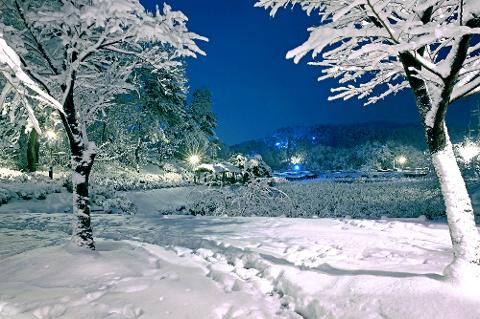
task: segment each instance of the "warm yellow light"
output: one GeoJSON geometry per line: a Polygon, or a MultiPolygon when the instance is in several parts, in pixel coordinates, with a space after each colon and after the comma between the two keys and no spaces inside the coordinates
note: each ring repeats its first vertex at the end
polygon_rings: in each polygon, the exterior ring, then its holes
{"type": "Polygon", "coordinates": [[[402,156],[397,157],[396,161],[401,165],[403,165],[407,162],[407,158],[405,156],[401,155],[402,156]]]}
{"type": "Polygon", "coordinates": [[[195,166],[199,164],[201,160],[200,156],[195,154],[191,155],[188,159],[189,163],[193,166],[195,166]]]}
{"type": "Polygon", "coordinates": [[[303,160],[303,156],[299,155],[296,155],[291,157],[291,163],[295,165],[300,164],[301,164],[303,160]]]}
{"type": "Polygon", "coordinates": [[[45,133],[46,138],[51,141],[57,139],[57,135],[55,131],[51,130],[47,130],[45,133]]]}

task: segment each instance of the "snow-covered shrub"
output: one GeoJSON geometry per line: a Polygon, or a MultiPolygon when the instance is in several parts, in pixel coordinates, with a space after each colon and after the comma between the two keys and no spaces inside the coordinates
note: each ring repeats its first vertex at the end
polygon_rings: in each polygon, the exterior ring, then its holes
{"type": "Polygon", "coordinates": [[[30,179],[28,175],[17,170],[7,169],[9,168],[0,167],[0,180],[7,180],[12,181],[25,182],[29,180],[30,179]]]}
{"type": "Polygon", "coordinates": [[[282,206],[291,206],[291,200],[283,191],[273,186],[271,179],[256,179],[243,186],[236,185],[228,187],[211,187],[201,190],[192,192],[190,198],[192,203],[189,208],[190,213],[194,215],[217,215],[240,216],[275,216],[282,206]]]}
{"type": "Polygon", "coordinates": [[[161,175],[155,174],[145,174],[130,172],[117,172],[114,174],[96,174],[92,176],[92,184],[95,185],[111,188],[119,191],[140,190],[144,190],[161,188],[181,186],[188,184],[181,174],[175,173],[166,173],[161,175]]]}
{"type": "Polygon", "coordinates": [[[1,176],[6,179],[0,179],[0,187],[7,190],[11,194],[10,198],[17,198],[25,200],[29,200],[33,199],[42,200],[46,199],[47,195],[51,193],[57,193],[61,192],[62,187],[59,181],[51,180],[44,176],[40,175],[27,175],[17,171],[11,170],[5,170],[10,172],[1,176]]]}
{"type": "Polygon", "coordinates": [[[247,157],[240,154],[231,159],[232,164],[233,164],[242,170],[242,173],[245,178],[245,181],[250,180],[257,178],[263,178],[272,176],[272,169],[265,162],[260,155],[256,155],[252,157],[247,157]]]}
{"type": "Polygon", "coordinates": [[[132,168],[118,165],[106,165],[108,164],[99,165],[92,173],[91,180],[91,184],[97,186],[119,191],[141,190],[145,190],[172,187],[183,186],[187,185],[191,179],[188,172],[183,168],[170,163],[163,165],[161,168],[157,167],[155,171],[151,172],[142,170],[139,172],[132,168]]]}
{"type": "Polygon", "coordinates": [[[136,208],[134,204],[129,200],[125,194],[122,194],[116,191],[107,189],[102,187],[93,187],[92,192],[92,202],[96,205],[100,207],[106,213],[133,214],[136,212],[136,208]]]}
{"type": "Polygon", "coordinates": [[[294,205],[286,215],[291,216],[339,217],[350,216],[354,218],[370,218],[377,219],[383,216],[394,217],[416,217],[423,215],[433,218],[443,215],[445,211],[438,183],[433,180],[390,180],[392,181],[365,183],[360,182],[348,183],[337,183],[331,182],[298,184],[288,183],[279,187],[293,200],[294,205]]]}
{"type": "Polygon", "coordinates": [[[362,182],[348,183],[323,182],[319,183],[281,183],[273,187],[267,181],[253,182],[245,185],[228,188],[211,188],[192,195],[192,203],[189,208],[191,214],[242,216],[276,216],[299,217],[344,217],[377,219],[385,216],[394,218],[426,216],[428,218],[434,218],[444,215],[444,208],[438,183],[433,180],[392,180],[382,182],[366,183],[362,182]]]}
{"type": "Polygon", "coordinates": [[[8,189],[2,188],[0,188],[0,205],[5,204],[11,200],[12,199],[16,197],[16,193],[13,192],[8,189]]]}

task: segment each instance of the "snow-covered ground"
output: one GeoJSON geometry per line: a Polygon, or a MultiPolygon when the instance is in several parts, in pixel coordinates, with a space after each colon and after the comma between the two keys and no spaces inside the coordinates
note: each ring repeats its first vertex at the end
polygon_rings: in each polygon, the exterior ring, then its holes
{"type": "Polygon", "coordinates": [[[441,273],[452,257],[447,225],[427,222],[421,219],[407,220],[297,219],[275,218],[225,218],[178,216],[163,216],[159,212],[169,205],[169,198],[174,199],[176,206],[183,201],[184,188],[132,194],[136,201],[144,204],[136,216],[95,215],[93,219],[98,251],[92,254],[79,251],[67,245],[70,215],[65,213],[9,212],[5,209],[11,204],[4,205],[0,214],[0,318],[282,318],[480,318],[480,295],[467,294],[445,281],[441,273]],[[153,207],[156,198],[159,206],[153,207]]]}

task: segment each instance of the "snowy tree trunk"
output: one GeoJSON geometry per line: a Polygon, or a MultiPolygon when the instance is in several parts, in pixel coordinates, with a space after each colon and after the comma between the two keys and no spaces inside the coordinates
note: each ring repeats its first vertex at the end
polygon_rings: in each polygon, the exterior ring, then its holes
{"type": "Polygon", "coordinates": [[[445,270],[445,274],[453,279],[464,282],[472,279],[472,274],[479,279],[480,271],[480,237],[476,227],[474,217],[472,205],[462,176],[455,158],[452,146],[450,142],[446,128],[444,128],[444,139],[446,142],[444,149],[432,153],[432,159],[437,175],[439,179],[447,213],[448,224],[453,247],[453,252],[454,258],[452,262],[445,270]]]}
{"type": "Polygon", "coordinates": [[[462,54],[458,54],[454,60],[450,75],[444,79],[443,86],[439,87],[437,92],[429,92],[426,83],[414,74],[422,67],[410,56],[403,54],[400,58],[411,87],[415,95],[417,107],[421,116],[425,128],[427,143],[440,184],[447,213],[448,224],[453,248],[453,260],[445,270],[445,275],[454,281],[467,284],[473,280],[480,284],[480,236],[476,227],[471,201],[453,151],[445,121],[453,86],[459,71],[462,54]]]}
{"type": "Polygon", "coordinates": [[[89,149],[91,148],[75,147],[75,152],[72,156],[72,164],[73,172],[72,176],[73,194],[73,218],[72,225],[73,229],[72,234],[72,242],[81,247],[86,247],[94,250],[95,248],[91,224],[90,207],[89,188],[89,177],[94,160],[95,155],[96,154],[89,149]]]}
{"type": "Polygon", "coordinates": [[[480,284],[480,236],[476,227],[472,204],[455,157],[445,121],[454,82],[456,78],[454,70],[450,76],[444,79],[444,87],[438,87],[438,92],[429,92],[425,83],[415,75],[415,69],[420,69],[419,65],[408,56],[402,55],[400,57],[405,69],[406,74],[416,99],[418,109],[424,125],[428,146],[436,173],[439,180],[443,198],[447,212],[448,225],[453,248],[453,261],[445,270],[445,275],[456,282],[468,283],[476,279],[480,284]]]}
{"type": "Polygon", "coordinates": [[[71,83],[67,86],[62,87],[66,94],[65,101],[63,107],[65,115],[61,114],[61,118],[68,136],[72,157],[71,163],[73,172],[72,175],[73,199],[72,242],[78,246],[88,248],[94,250],[95,248],[91,224],[89,189],[88,191],[90,171],[93,165],[96,153],[96,148],[94,143],[90,143],[85,135],[86,133],[80,128],[75,107],[73,90],[75,83],[75,73],[73,73],[71,83]]]}

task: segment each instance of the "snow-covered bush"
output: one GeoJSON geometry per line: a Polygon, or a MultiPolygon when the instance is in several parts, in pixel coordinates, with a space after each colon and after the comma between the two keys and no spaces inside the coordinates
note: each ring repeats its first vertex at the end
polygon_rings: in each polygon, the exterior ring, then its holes
{"type": "Polygon", "coordinates": [[[210,187],[206,189],[195,191],[190,194],[192,204],[189,208],[189,212],[194,215],[217,215],[240,216],[275,216],[275,212],[278,212],[281,207],[292,205],[289,197],[281,190],[273,186],[270,179],[256,179],[243,186],[236,185],[229,187],[210,187]]]}
{"type": "Polygon", "coordinates": [[[0,180],[7,180],[12,181],[25,182],[29,180],[29,176],[28,175],[16,170],[8,169],[9,168],[0,167],[0,180]]]}
{"type": "Polygon", "coordinates": [[[368,183],[335,183],[331,182],[319,183],[297,184],[288,183],[280,187],[294,201],[294,205],[286,215],[297,216],[340,217],[349,216],[356,218],[370,218],[377,219],[383,216],[404,218],[424,215],[431,219],[444,214],[445,210],[438,184],[432,180],[406,180],[396,181],[392,181],[368,183]]]}
{"type": "Polygon", "coordinates": [[[92,202],[96,205],[100,207],[106,213],[133,214],[136,212],[136,208],[134,204],[128,199],[126,195],[113,190],[102,187],[94,186],[92,189],[92,202]]]}
{"type": "Polygon", "coordinates": [[[252,157],[247,157],[240,154],[235,156],[231,159],[231,163],[233,164],[242,170],[242,174],[244,177],[245,181],[250,180],[257,178],[263,178],[272,176],[272,170],[269,165],[265,163],[260,155],[256,155],[252,157]]]}
{"type": "Polygon", "coordinates": [[[91,181],[92,185],[113,189],[118,191],[141,190],[145,190],[162,188],[183,186],[188,184],[187,180],[184,175],[177,173],[151,174],[145,173],[138,173],[131,171],[104,172],[100,173],[101,172],[93,173],[91,181]]]}
{"type": "Polygon", "coordinates": [[[0,188],[0,205],[5,204],[11,200],[11,199],[16,197],[16,194],[8,189],[2,188],[0,188]]]}
{"type": "Polygon", "coordinates": [[[272,187],[265,179],[242,186],[227,188],[212,188],[192,194],[192,203],[189,209],[192,214],[241,216],[276,216],[299,217],[344,217],[377,219],[384,216],[402,218],[424,216],[431,219],[444,215],[444,208],[438,183],[433,180],[408,180],[367,183],[360,182],[348,183],[323,182],[319,183],[282,183],[272,187]]]}
{"type": "Polygon", "coordinates": [[[62,186],[58,182],[46,180],[40,176],[27,176],[29,180],[25,180],[25,176],[19,174],[16,179],[12,178],[8,180],[0,181],[0,205],[8,202],[13,199],[30,200],[34,199],[38,200],[42,200],[46,199],[48,194],[61,192],[62,186]]]}

